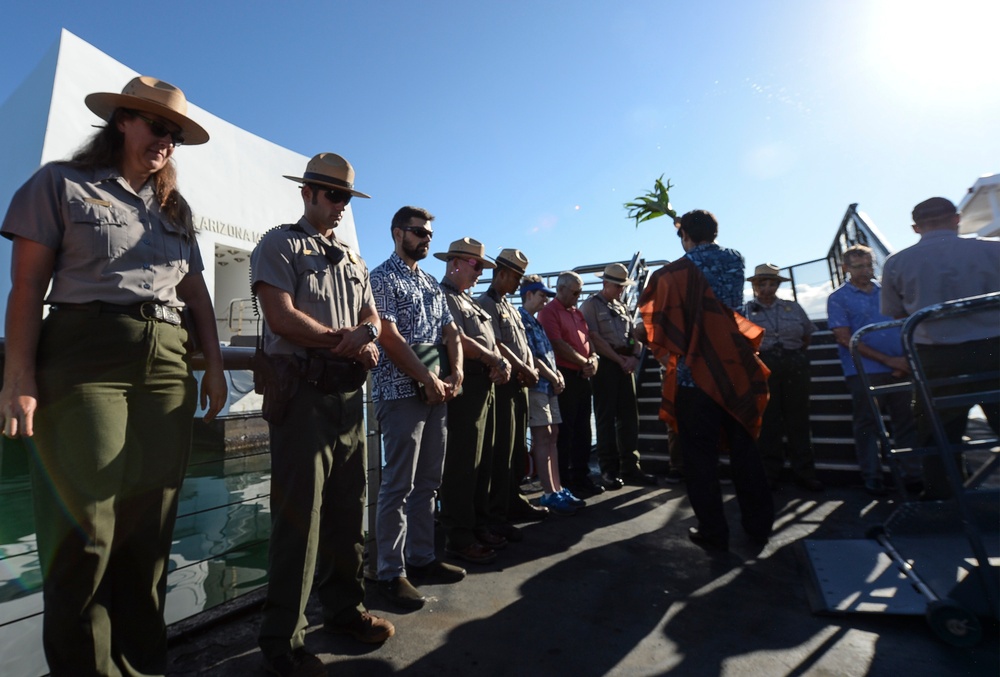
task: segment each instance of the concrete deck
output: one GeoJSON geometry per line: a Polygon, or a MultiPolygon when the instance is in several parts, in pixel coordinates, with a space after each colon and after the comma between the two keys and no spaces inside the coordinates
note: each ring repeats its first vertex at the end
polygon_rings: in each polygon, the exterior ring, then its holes
{"type": "MultiPolygon", "coordinates": [[[[774,495],[778,514],[773,541],[761,550],[742,539],[732,487],[724,487],[733,534],[732,553],[710,556],[687,540],[686,529],[695,523],[682,484],[655,488],[628,487],[598,497],[576,515],[524,525],[525,541],[509,545],[491,566],[468,565],[469,577],[459,584],[422,587],[430,602],[420,611],[405,613],[389,606],[372,585],[367,598],[371,610],[396,624],[396,635],[380,647],[366,646],[311,626],[306,646],[327,664],[331,675],[487,676],[598,675],[758,675],[923,676],[1000,674],[1000,634],[995,621],[985,620],[982,643],[970,649],[954,648],[935,638],[922,616],[857,615],[821,616],[812,614],[807,596],[807,574],[801,555],[803,538],[863,538],[868,527],[882,522],[894,510],[893,496],[876,502],[855,486],[833,487],[818,495],[787,487],[774,495]]],[[[263,674],[255,641],[261,596],[260,592],[172,627],[170,675],[246,676],[263,674]]],[[[313,601],[310,618],[317,623],[320,614],[313,601]]]]}

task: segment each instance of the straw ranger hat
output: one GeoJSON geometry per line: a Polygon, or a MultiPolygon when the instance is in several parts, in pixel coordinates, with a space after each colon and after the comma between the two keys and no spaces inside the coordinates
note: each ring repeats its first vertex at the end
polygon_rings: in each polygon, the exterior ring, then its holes
{"type": "Polygon", "coordinates": [[[475,259],[483,263],[484,268],[495,268],[497,265],[485,258],[485,246],[480,241],[467,237],[452,242],[449,246],[448,252],[442,253],[435,253],[434,257],[440,260],[446,261],[451,258],[470,258],[475,259]]]}
{"type": "Polygon", "coordinates": [[[620,263],[614,263],[607,265],[603,272],[595,273],[595,276],[611,283],[626,286],[630,286],[635,284],[634,280],[629,279],[626,267],[620,263]]]}
{"type": "Polygon", "coordinates": [[[333,153],[319,153],[310,160],[302,177],[283,175],[284,178],[304,184],[314,184],[336,189],[346,190],[354,196],[365,198],[370,198],[371,196],[354,189],[355,172],[352,166],[345,158],[333,153]]]}
{"type": "Polygon", "coordinates": [[[502,250],[498,256],[494,260],[498,265],[511,270],[521,275],[524,275],[529,262],[526,256],[520,250],[509,248],[502,250]]]}
{"type": "Polygon", "coordinates": [[[133,79],[125,86],[120,94],[110,93],[92,93],[85,97],[86,106],[104,121],[109,122],[114,111],[119,108],[123,108],[151,113],[171,122],[179,127],[183,136],[184,145],[202,145],[210,139],[207,131],[187,116],[188,103],[182,90],[166,82],[150,76],[140,76],[133,79]]]}
{"type": "Polygon", "coordinates": [[[784,277],[779,274],[780,269],[777,265],[769,263],[765,263],[756,266],[754,275],[745,279],[752,282],[758,279],[777,279],[779,282],[784,281],[789,281],[791,278],[784,277]]]}

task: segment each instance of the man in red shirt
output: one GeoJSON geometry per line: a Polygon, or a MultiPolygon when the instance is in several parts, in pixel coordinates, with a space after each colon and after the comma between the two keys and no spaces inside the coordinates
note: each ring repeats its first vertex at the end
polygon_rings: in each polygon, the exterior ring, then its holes
{"type": "Polygon", "coordinates": [[[568,270],[557,277],[556,297],[538,312],[538,319],[551,342],[555,353],[557,366],[567,385],[559,397],[559,405],[562,417],[557,444],[561,478],[575,495],[597,495],[605,489],[591,480],[589,466],[592,438],[590,421],[591,415],[591,378],[597,371],[598,358],[591,348],[587,323],[577,306],[583,283],[579,275],[568,270]]]}

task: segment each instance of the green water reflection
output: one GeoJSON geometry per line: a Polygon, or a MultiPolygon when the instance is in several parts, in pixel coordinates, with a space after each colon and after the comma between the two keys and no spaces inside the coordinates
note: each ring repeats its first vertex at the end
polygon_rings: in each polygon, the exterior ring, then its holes
{"type": "MultiPolygon", "coordinates": [[[[196,446],[181,494],[171,556],[165,615],[168,623],[177,622],[266,584],[267,547],[270,527],[268,496],[270,488],[268,449],[255,449],[228,456],[218,447],[196,446]]],[[[31,503],[28,453],[20,441],[3,439],[0,449],[0,656],[4,657],[3,675],[13,677],[42,675],[46,670],[41,648],[41,573],[38,562],[31,503]]]]}

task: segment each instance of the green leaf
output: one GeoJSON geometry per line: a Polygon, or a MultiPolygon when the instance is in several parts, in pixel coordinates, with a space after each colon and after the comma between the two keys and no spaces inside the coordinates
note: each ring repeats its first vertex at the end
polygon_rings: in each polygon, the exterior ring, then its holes
{"type": "Polygon", "coordinates": [[[670,203],[669,196],[670,189],[674,187],[670,180],[664,186],[663,175],[654,182],[654,189],[643,195],[637,196],[633,201],[624,204],[629,218],[635,219],[636,227],[642,222],[665,215],[675,218],[677,214],[670,203]]]}

